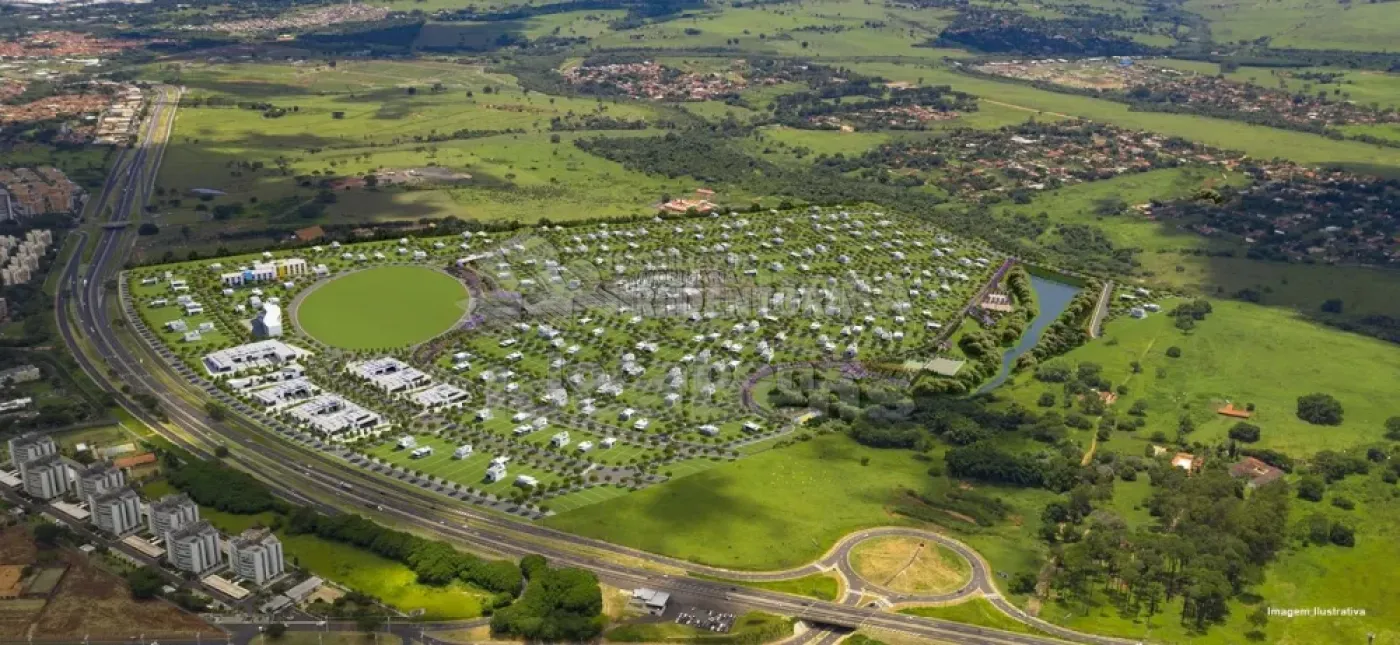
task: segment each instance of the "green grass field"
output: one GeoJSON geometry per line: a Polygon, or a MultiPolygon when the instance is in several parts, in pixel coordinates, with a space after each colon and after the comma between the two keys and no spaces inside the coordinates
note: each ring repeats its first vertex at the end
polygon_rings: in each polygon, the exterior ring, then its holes
{"type": "Polygon", "coordinates": [[[355,272],[335,278],[311,291],[295,313],[297,322],[305,333],[330,346],[352,349],[399,347],[423,342],[449,329],[465,313],[468,295],[465,286],[447,274],[422,267],[410,266],[385,266],[355,272]]]}
{"type": "MultiPolygon", "coordinates": [[[[680,473],[670,482],[547,518],[544,522],[557,528],[642,549],[722,567],[763,570],[800,566],[818,558],[835,542],[848,533],[873,526],[907,524],[912,521],[890,510],[905,489],[934,497],[952,486],[946,478],[927,475],[928,465],[906,450],[881,450],[864,447],[841,435],[824,435],[789,447],[767,451],[739,461],[713,465],[693,474],[680,473]]],[[[994,527],[975,527],[950,518],[944,527],[982,552],[997,571],[1014,572],[1038,568],[1040,548],[1034,541],[1035,523],[1018,519],[1035,517],[1044,503],[1055,496],[1047,492],[981,486],[983,492],[1000,497],[1012,508],[1012,517],[994,527]]],[[[940,463],[943,455],[936,450],[929,459],[940,463]]]]}
{"type": "MultiPolygon", "coordinates": [[[[1320,449],[1340,449],[1379,440],[1385,419],[1400,412],[1387,393],[1400,378],[1400,347],[1369,338],[1335,331],[1301,319],[1288,311],[1217,299],[1214,312],[1190,333],[1178,331],[1167,314],[1150,315],[1145,321],[1123,318],[1110,322],[1102,339],[1068,353],[1063,361],[1100,363],[1108,379],[1129,389],[1118,405],[1125,407],[1140,398],[1148,403],[1147,426],[1133,433],[1116,432],[1107,446],[1126,454],[1143,454],[1142,445],[1155,430],[1174,438],[1179,417],[1188,414],[1198,425],[1187,441],[1222,442],[1235,421],[1214,412],[1227,401],[1258,406],[1252,422],[1263,428],[1259,446],[1281,450],[1300,458],[1320,449]],[[1344,424],[1334,427],[1314,426],[1295,417],[1296,397],[1319,391],[1329,393],[1341,400],[1345,409],[1344,424]],[[1168,347],[1180,347],[1183,356],[1173,359],[1164,355],[1168,347]],[[1130,362],[1141,361],[1142,373],[1132,374],[1130,362]]],[[[1023,374],[1001,392],[1032,407],[1042,391],[1061,391],[1023,374]]]]}
{"type": "Polygon", "coordinates": [[[1003,613],[989,602],[981,597],[976,597],[954,605],[917,607],[902,609],[899,613],[987,627],[1009,632],[1025,634],[1041,634],[1042,632],[1013,619],[1003,613]]]}
{"type": "Polygon", "coordinates": [[[1266,39],[1274,48],[1331,49],[1358,51],[1389,51],[1394,49],[1393,36],[1400,27],[1400,13],[1382,4],[1363,4],[1319,3],[1306,0],[1280,0],[1276,2],[1263,3],[1240,0],[1190,0],[1183,5],[1188,10],[1199,14],[1210,20],[1212,38],[1219,43],[1266,39]]]}
{"type": "Polygon", "coordinates": [[[800,566],[816,558],[841,536],[857,529],[900,521],[884,512],[883,506],[903,487],[921,489],[934,481],[923,472],[928,469],[905,451],[879,451],[863,447],[842,436],[824,436],[784,449],[770,451],[628,495],[548,518],[546,523],[565,530],[656,552],[724,567],[766,569],[800,566]],[[869,458],[869,465],[861,465],[861,458],[869,458]]]}
{"type": "Polygon", "coordinates": [[[811,597],[826,601],[835,601],[840,590],[840,584],[836,577],[826,574],[815,574],[789,580],[754,582],[731,580],[700,575],[696,576],[703,579],[729,583],[736,585],[811,597]]]}

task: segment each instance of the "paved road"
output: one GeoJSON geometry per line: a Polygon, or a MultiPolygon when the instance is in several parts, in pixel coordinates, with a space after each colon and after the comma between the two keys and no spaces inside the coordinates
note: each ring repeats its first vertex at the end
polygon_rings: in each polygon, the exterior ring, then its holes
{"type": "MultiPolygon", "coordinates": [[[[964,643],[1036,644],[1054,641],[1040,637],[1012,634],[964,624],[885,613],[876,608],[858,608],[663,573],[659,569],[756,580],[793,578],[819,569],[818,564],[777,573],[734,572],[695,564],[582,537],[463,506],[443,496],[399,485],[354,466],[337,456],[295,445],[292,441],[265,440],[276,424],[259,420],[258,429],[241,427],[242,420],[215,423],[205,415],[198,397],[228,396],[210,386],[191,395],[187,374],[171,373],[171,365],[124,346],[107,318],[105,280],[114,274],[126,251],[121,231],[103,230],[88,270],[80,272],[79,253],[69,262],[56,305],[65,342],[73,349],[84,369],[132,413],[178,445],[206,456],[214,444],[232,448],[228,461],[260,477],[283,498],[333,513],[348,505],[380,508],[379,515],[421,531],[511,557],[537,552],[561,564],[593,570],[603,581],[622,587],[650,586],[689,596],[714,599],[739,607],[798,617],[812,623],[852,628],[865,625],[903,632],[920,637],[964,643]],[[106,378],[107,368],[115,372],[118,381],[149,392],[157,398],[171,421],[169,427],[137,404],[106,378]],[[97,356],[83,354],[77,332],[84,334],[97,356]],[[77,321],[68,317],[69,304],[76,304],[77,321]]],[[[144,205],[153,185],[155,173],[141,174],[148,154],[161,154],[155,127],[133,154],[133,172],[127,178],[112,219],[122,222],[132,206],[144,205]]],[[[1115,639],[1075,635],[1072,640],[1109,644],[1123,643],[1115,639]]],[[[240,401],[232,408],[246,414],[240,401]]]]}
{"type": "Polygon", "coordinates": [[[1114,282],[1110,280],[1106,282],[1101,290],[1089,327],[1089,334],[1090,338],[1095,339],[1099,338],[1102,332],[1102,324],[1108,312],[1110,303],[1110,299],[1113,292],[1114,282]]]}

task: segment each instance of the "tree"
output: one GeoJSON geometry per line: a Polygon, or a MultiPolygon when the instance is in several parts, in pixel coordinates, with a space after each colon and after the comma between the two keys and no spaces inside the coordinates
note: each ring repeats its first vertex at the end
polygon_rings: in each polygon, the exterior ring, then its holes
{"type": "Polygon", "coordinates": [[[1325,484],[1321,479],[1313,476],[1306,476],[1301,479],[1298,486],[1297,496],[1301,499],[1317,502],[1322,500],[1325,489],[1325,484]]]}
{"type": "Polygon", "coordinates": [[[383,616],[375,613],[363,613],[355,618],[357,628],[362,632],[369,633],[374,631],[380,627],[384,622],[383,616]]]}
{"type": "Polygon", "coordinates": [[[158,234],[160,230],[158,226],[151,222],[143,222],[138,228],[138,234],[142,236],[149,236],[158,234]]]}
{"type": "Polygon", "coordinates": [[[67,529],[57,524],[44,523],[37,526],[33,529],[33,536],[37,544],[42,548],[52,548],[57,546],[67,537],[68,533],[67,529]]]}
{"type": "Polygon", "coordinates": [[[1385,433],[1385,437],[1391,440],[1400,441],[1400,416],[1394,416],[1387,419],[1385,423],[1386,432],[1385,433]]]}
{"type": "Polygon", "coordinates": [[[1324,313],[1339,314],[1343,313],[1343,302],[1341,299],[1334,298],[1324,301],[1321,306],[1321,309],[1324,313]]]}
{"type": "Polygon", "coordinates": [[[1053,407],[1056,402],[1056,397],[1054,393],[1046,391],[1041,394],[1038,400],[1038,405],[1042,407],[1053,407]]]}
{"type": "Polygon", "coordinates": [[[1173,346],[1166,349],[1166,356],[1173,358],[1178,358],[1182,356],[1182,351],[1179,347],[1173,346]]]}
{"type": "Polygon", "coordinates": [[[1228,436],[1234,440],[1246,443],[1252,443],[1258,441],[1260,437],[1260,429],[1258,426],[1244,422],[1238,422],[1228,430],[1228,436]]]}
{"type": "Polygon", "coordinates": [[[143,600],[156,597],[164,585],[164,580],[159,570],[151,566],[146,566],[126,574],[126,580],[133,598],[143,600]]]}
{"type": "Polygon", "coordinates": [[[1343,418],[1343,409],[1341,403],[1330,395],[1323,393],[1315,393],[1299,397],[1297,401],[1297,416],[1302,420],[1319,425],[1341,425],[1343,418]]]}
{"type": "Polygon", "coordinates": [[[269,638],[273,640],[280,640],[287,633],[288,629],[286,625],[282,623],[274,623],[267,626],[264,633],[269,638]]]}
{"type": "Polygon", "coordinates": [[[227,417],[227,409],[219,403],[214,401],[208,401],[205,405],[205,410],[210,419],[214,421],[224,421],[227,417]]]}

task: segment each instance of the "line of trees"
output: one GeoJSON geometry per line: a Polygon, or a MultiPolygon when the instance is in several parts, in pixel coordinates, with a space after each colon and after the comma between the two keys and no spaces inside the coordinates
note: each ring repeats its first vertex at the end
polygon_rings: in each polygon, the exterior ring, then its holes
{"type": "Polygon", "coordinates": [[[513,562],[502,560],[486,560],[457,550],[446,542],[430,540],[404,532],[387,528],[358,515],[348,514],[328,516],[306,507],[299,507],[288,516],[284,528],[290,535],[312,534],[325,539],[352,545],[409,566],[422,584],[441,585],[459,579],[486,590],[510,596],[499,600],[506,602],[519,593],[522,582],[521,572],[513,562]]]}

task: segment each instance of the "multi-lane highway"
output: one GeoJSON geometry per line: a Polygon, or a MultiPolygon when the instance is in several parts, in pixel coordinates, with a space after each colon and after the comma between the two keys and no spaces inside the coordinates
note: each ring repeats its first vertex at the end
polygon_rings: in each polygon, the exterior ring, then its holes
{"type": "MultiPolygon", "coordinates": [[[[748,573],[716,569],[564,533],[518,519],[479,510],[425,490],[401,485],[332,454],[277,436],[276,424],[199,379],[192,371],[157,357],[160,345],[126,346],[109,319],[107,281],[120,271],[132,235],[114,226],[101,229],[89,264],[82,264],[83,248],[90,241],[84,233],[64,272],[55,308],[63,338],[88,373],[134,415],[173,442],[199,454],[208,454],[216,444],[231,449],[226,461],[254,474],[285,498],[333,513],[355,506],[372,515],[483,551],[513,556],[539,552],[557,563],[589,569],[607,582],[624,588],[646,586],[668,590],[678,597],[708,599],[736,607],[798,617],[815,624],[856,628],[864,626],[903,632],[934,642],[1030,645],[1056,641],[1050,638],[1009,633],[968,625],[888,613],[877,607],[861,607],[817,601],[689,577],[688,572],[745,580],[783,580],[831,567],[850,545],[844,541],[820,563],[784,572],[748,573]],[[123,383],[156,397],[170,422],[165,424],[120,391],[123,383]],[[201,401],[223,397],[236,418],[217,423],[206,416],[201,401]]],[[[173,125],[177,90],[161,87],[153,103],[150,120],[133,148],[122,154],[93,212],[102,213],[111,204],[111,222],[123,222],[149,199],[164,146],[173,125]]],[[[986,595],[1011,614],[1065,640],[1116,645],[1125,641],[1079,634],[1030,618],[996,595],[989,572],[979,557],[973,557],[975,591],[986,595]]],[[[133,320],[137,334],[149,333],[133,320]]]]}

